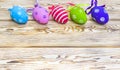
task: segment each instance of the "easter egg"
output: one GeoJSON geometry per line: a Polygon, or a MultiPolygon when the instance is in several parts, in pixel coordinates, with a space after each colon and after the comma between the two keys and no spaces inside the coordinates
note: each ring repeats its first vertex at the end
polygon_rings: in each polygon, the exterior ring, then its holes
{"type": "Polygon", "coordinates": [[[61,24],[66,24],[68,21],[68,13],[63,7],[58,5],[59,6],[54,6],[51,8],[51,12],[50,13],[55,21],[61,24]]]}
{"type": "Polygon", "coordinates": [[[105,5],[97,6],[98,2],[97,0],[91,0],[91,4],[86,10],[86,12],[88,15],[91,14],[92,19],[97,22],[97,23],[101,25],[105,25],[109,20],[109,15],[105,9],[105,7],[104,9],[105,5]],[[87,10],[90,10],[88,13],[87,10]]]}
{"type": "Polygon", "coordinates": [[[35,20],[40,24],[44,24],[43,25],[48,23],[49,18],[49,14],[47,10],[44,8],[38,5],[34,7],[36,8],[33,9],[33,11],[32,15],[35,20]]]}
{"type": "Polygon", "coordinates": [[[95,6],[97,7],[92,8],[91,13],[91,15],[93,19],[94,20],[98,23],[103,25],[107,23],[109,20],[109,16],[105,9],[104,8],[100,6],[95,6]]]}
{"type": "Polygon", "coordinates": [[[28,20],[28,15],[26,11],[23,7],[17,6],[13,6],[13,8],[9,9],[11,18],[12,18],[12,20],[19,24],[26,24],[28,20]]]}
{"type": "Polygon", "coordinates": [[[87,16],[83,8],[75,6],[70,10],[70,18],[76,23],[82,25],[86,23],[87,21],[87,16]]]}

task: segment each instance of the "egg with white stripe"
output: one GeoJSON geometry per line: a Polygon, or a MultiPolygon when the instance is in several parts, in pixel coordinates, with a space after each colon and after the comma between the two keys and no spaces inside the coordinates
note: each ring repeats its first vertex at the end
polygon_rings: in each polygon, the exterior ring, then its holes
{"type": "Polygon", "coordinates": [[[13,6],[13,8],[9,9],[11,18],[12,18],[12,20],[19,24],[26,24],[28,20],[28,15],[26,9],[22,7],[18,6],[13,6]]]}
{"type": "Polygon", "coordinates": [[[50,11],[50,15],[52,15],[53,19],[57,22],[62,24],[66,24],[68,21],[68,13],[63,7],[58,5],[56,6],[52,5],[54,6],[48,8],[52,11],[50,11]]]}

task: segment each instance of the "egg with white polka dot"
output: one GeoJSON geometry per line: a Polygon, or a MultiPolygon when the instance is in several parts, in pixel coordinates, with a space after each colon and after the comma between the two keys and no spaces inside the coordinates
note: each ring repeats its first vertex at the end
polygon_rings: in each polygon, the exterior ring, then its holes
{"type": "Polygon", "coordinates": [[[28,15],[26,10],[25,9],[25,8],[18,6],[12,6],[14,7],[9,9],[11,18],[12,18],[12,20],[19,24],[26,24],[28,20],[28,15]]]}
{"type": "Polygon", "coordinates": [[[105,9],[103,7],[99,6],[94,6],[96,7],[92,8],[91,13],[91,17],[92,15],[93,20],[102,25],[106,24],[109,20],[109,16],[105,9]]]}
{"type": "Polygon", "coordinates": [[[84,10],[84,9],[76,5],[75,6],[71,6],[69,7],[70,15],[71,20],[78,24],[82,25],[86,23],[87,21],[87,15],[84,10]]]}
{"type": "Polygon", "coordinates": [[[48,9],[44,9],[46,8],[39,6],[38,4],[34,6],[36,7],[34,9],[33,7],[32,15],[35,20],[40,24],[43,24],[44,25],[48,23],[49,19],[49,14],[47,10],[48,9]]]}

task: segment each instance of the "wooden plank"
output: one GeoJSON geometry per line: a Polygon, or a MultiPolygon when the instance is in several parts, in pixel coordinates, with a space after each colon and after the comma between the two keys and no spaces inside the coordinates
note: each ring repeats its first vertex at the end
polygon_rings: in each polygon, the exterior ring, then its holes
{"type": "Polygon", "coordinates": [[[5,24],[0,24],[0,30],[1,34],[0,37],[1,39],[0,44],[1,48],[3,46],[9,47],[18,46],[28,47],[37,46],[35,47],[42,46],[80,46],[82,47],[87,46],[85,47],[94,46],[111,46],[115,47],[120,46],[120,29],[119,22],[111,21],[109,25],[101,26],[102,25],[97,25],[94,23],[90,21],[89,21],[87,25],[82,26],[72,23],[74,22],[68,22],[70,23],[63,25],[55,23],[57,22],[50,21],[50,24],[43,26],[45,25],[40,25],[38,24],[34,21],[28,21],[30,22],[26,25],[23,25],[21,26],[9,21],[7,23],[7,21],[3,23],[5,24]],[[113,33],[115,34],[112,34],[113,33]]]}
{"type": "MultiPolygon", "coordinates": [[[[18,1],[20,0],[0,0],[0,7],[3,8],[7,8],[7,9],[13,6],[14,5],[20,5],[24,7],[33,7],[34,3],[35,3],[34,0],[31,1],[27,0],[23,1],[25,0],[18,1]]],[[[78,4],[85,4],[83,3],[88,4],[90,4],[90,1],[88,0],[80,1],[82,0],[77,1],[79,0],[73,0],[75,1],[71,0],[59,0],[61,1],[57,0],[48,0],[50,1],[46,0],[40,0],[39,3],[41,5],[47,8],[49,6],[52,4],[66,5],[68,5],[66,3],[70,2],[78,4]]],[[[113,0],[115,1],[111,0],[107,1],[108,0],[99,0],[99,5],[101,5],[105,4],[108,10],[113,10],[111,11],[118,10],[116,11],[120,10],[119,5],[120,7],[119,2],[119,0],[113,0]]]]}
{"type": "Polygon", "coordinates": [[[1,52],[0,59],[0,70],[120,70],[120,49],[107,48],[100,49],[86,48],[88,49],[83,48],[79,49],[81,48],[64,48],[65,49],[61,48],[41,48],[21,49],[16,48],[12,49],[8,49],[8,48],[6,49],[0,49],[0,54],[1,52]]]}
{"type": "MultiPolygon", "coordinates": [[[[9,15],[9,13],[7,9],[13,6],[14,5],[21,5],[24,7],[28,8],[33,7],[34,3],[34,0],[28,1],[30,0],[20,0],[22,1],[16,0],[0,0],[0,40],[0,47],[21,47],[73,47],[71,46],[80,47],[116,47],[120,47],[120,23],[119,25],[120,19],[120,13],[119,15],[120,9],[120,4],[119,0],[110,0],[109,1],[105,0],[99,0],[99,5],[105,4],[107,5],[106,8],[110,15],[110,20],[108,24],[103,26],[101,25],[99,25],[92,21],[92,20],[88,15],[88,22],[84,25],[78,25],[69,20],[68,24],[62,25],[55,22],[54,22],[52,18],[50,18],[48,25],[40,25],[33,20],[31,16],[29,16],[29,20],[27,24],[25,25],[18,25],[12,21],[9,15]]],[[[66,1],[60,0],[43,0],[39,1],[39,3],[46,8],[52,4],[59,4],[65,7],[66,8],[68,7],[67,2],[78,3],[87,3],[91,2],[89,0],[85,0],[84,2],[80,0],[81,1],[75,0],[64,0],[66,1]]],[[[86,8],[85,6],[84,8],[86,8]]]]}
{"type": "MultiPolygon", "coordinates": [[[[0,17],[0,21],[2,21],[11,20],[9,11],[5,9],[0,9],[0,15],[3,17],[0,17]]],[[[119,16],[120,16],[119,12],[120,12],[120,11],[119,11],[115,12],[117,11],[114,12],[108,11],[110,16],[110,20],[120,20],[119,16]]],[[[29,15],[29,19],[30,21],[33,20],[33,19],[30,13],[29,15]]],[[[88,20],[92,20],[90,16],[88,16],[88,20]]],[[[53,20],[50,16],[50,19],[48,20],[52,20],[53,21],[53,20]]],[[[69,18],[69,20],[70,20],[70,19],[69,18]]]]}
{"type": "MultiPolygon", "coordinates": [[[[59,4],[60,3],[65,4],[69,2],[76,3],[90,3],[90,1],[88,0],[80,1],[82,0],[77,1],[79,0],[73,0],[75,1],[71,0],[41,0],[38,2],[42,5],[51,4],[59,4]]],[[[20,0],[0,0],[1,4],[0,2],[1,6],[6,6],[6,8],[8,4],[8,6],[13,5],[22,5],[20,4],[25,5],[31,4],[29,5],[31,5],[35,3],[35,1],[33,0],[31,1],[27,0],[23,1],[25,0],[18,1],[20,0]],[[6,2],[7,5],[5,5],[6,2]]],[[[99,4],[108,4],[106,5],[117,4],[118,5],[119,4],[119,0],[113,0],[115,1],[111,0],[107,1],[108,0],[98,0],[99,2],[99,4]]]]}

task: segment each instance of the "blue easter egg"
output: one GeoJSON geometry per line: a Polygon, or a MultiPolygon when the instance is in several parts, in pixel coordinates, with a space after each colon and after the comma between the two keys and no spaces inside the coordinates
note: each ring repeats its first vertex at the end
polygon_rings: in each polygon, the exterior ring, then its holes
{"type": "Polygon", "coordinates": [[[105,9],[103,7],[99,6],[94,6],[96,7],[92,8],[91,13],[91,15],[93,19],[94,20],[98,23],[102,25],[106,24],[109,20],[109,16],[105,9]]]}
{"type": "Polygon", "coordinates": [[[14,20],[16,23],[21,24],[26,24],[28,20],[28,16],[27,12],[23,7],[17,6],[13,6],[13,8],[9,9],[10,13],[10,15],[13,21],[14,20]]]}

